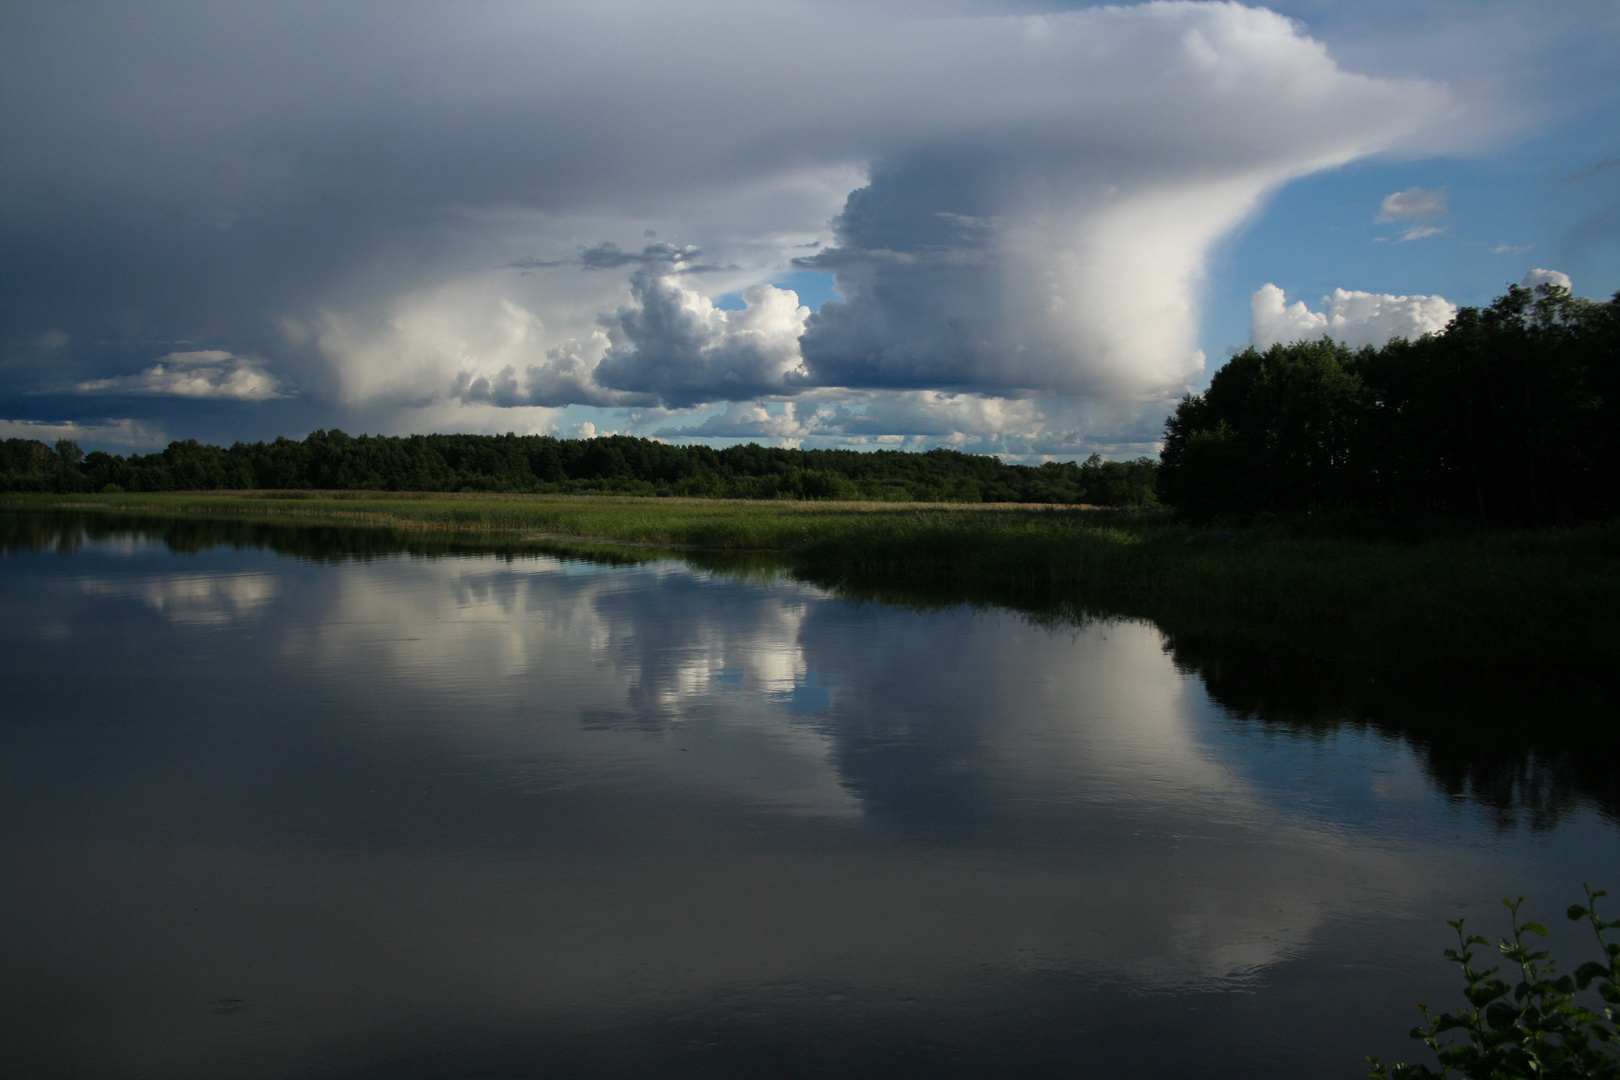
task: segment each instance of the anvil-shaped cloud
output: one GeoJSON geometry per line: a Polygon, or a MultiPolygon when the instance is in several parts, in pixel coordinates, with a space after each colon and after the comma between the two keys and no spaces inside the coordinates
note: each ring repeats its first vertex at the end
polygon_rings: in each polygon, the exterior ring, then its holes
{"type": "Polygon", "coordinates": [[[835,390],[1087,399],[1112,403],[1166,400],[1199,378],[1204,362],[1194,339],[1206,256],[1288,180],[1414,140],[1451,114],[1447,90],[1431,83],[1350,74],[1289,18],[1232,3],[1160,3],[1027,15],[922,15],[915,8],[752,4],[146,6],[20,9],[0,50],[0,94],[17,103],[0,121],[8,151],[0,179],[8,204],[29,209],[0,219],[7,250],[0,329],[8,340],[114,341],[118,347],[37,349],[2,369],[0,394],[28,395],[47,385],[148,396],[169,387],[149,371],[174,339],[264,361],[262,387],[298,386],[299,406],[387,416],[390,409],[587,405],[677,408],[835,390]],[[833,273],[840,298],[809,312],[783,276],[808,270],[833,273]],[[725,295],[742,295],[743,311],[715,306],[725,295]]]}

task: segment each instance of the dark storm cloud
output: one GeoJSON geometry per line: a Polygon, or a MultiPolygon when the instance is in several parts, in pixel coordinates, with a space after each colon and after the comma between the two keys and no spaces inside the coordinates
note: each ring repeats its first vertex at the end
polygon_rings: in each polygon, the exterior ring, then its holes
{"type": "Polygon", "coordinates": [[[894,389],[1009,387],[999,378],[1006,340],[1005,309],[994,302],[1000,259],[982,215],[989,211],[993,180],[983,165],[964,156],[957,159],[918,161],[876,173],[870,185],[851,194],[836,223],[836,246],[794,261],[800,267],[833,270],[844,302],[826,305],[808,321],[803,347],[806,371],[790,380],[805,384],[894,389]]]}

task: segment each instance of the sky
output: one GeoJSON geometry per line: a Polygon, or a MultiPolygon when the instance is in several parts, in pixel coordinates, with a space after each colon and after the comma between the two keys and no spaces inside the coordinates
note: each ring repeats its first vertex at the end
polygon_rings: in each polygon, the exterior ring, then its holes
{"type": "Polygon", "coordinates": [[[1241,348],[1327,334],[1357,346],[1441,329],[1459,306],[1487,304],[1514,283],[1566,280],[1577,295],[1607,300],[1620,285],[1620,3],[1579,1],[1303,0],[1266,7],[1197,2],[1091,6],[1021,0],[615,3],[0,3],[0,437],[71,438],[87,449],[145,453],[182,437],[223,444],[336,428],[358,433],[508,432],[817,447],[953,448],[1023,461],[1155,454],[1165,415],[1241,348]]]}

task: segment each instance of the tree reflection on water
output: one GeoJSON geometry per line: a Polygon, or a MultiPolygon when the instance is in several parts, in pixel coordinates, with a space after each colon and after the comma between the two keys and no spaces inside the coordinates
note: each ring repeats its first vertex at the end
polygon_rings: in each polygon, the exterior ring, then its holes
{"type": "MultiPolygon", "coordinates": [[[[1620,820],[1620,749],[1609,730],[1615,673],[1482,668],[1445,651],[1444,642],[1410,650],[1405,666],[1379,666],[1339,655],[1330,634],[1302,638],[1268,625],[1167,608],[1121,611],[1050,591],[896,587],[881,581],[810,580],[842,599],[918,609],[961,607],[1010,611],[1056,631],[1121,617],[1147,617],[1163,632],[1166,651],[1179,669],[1200,678],[1212,699],[1237,719],[1311,737],[1353,727],[1400,739],[1416,751],[1437,790],[1487,809],[1497,828],[1550,829],[1581,806],[1594,806],[1609,820],[1620,820]]],[[[333,564],[405,554],[420,557],[486,554],[515,558],[540,554],[619,566],[677,557],[710,572],[740,576],[789,574],[767,556],[658,551],[625,545],[534,542],[512,537],[120,513],[0,514],[0,551],[73,553],[89,541],[129,540],[191,554],[219,547],[266,550],[298,559],[333,564]]],[[[591,724],[629,723],[598,715],[591,724]]]]}

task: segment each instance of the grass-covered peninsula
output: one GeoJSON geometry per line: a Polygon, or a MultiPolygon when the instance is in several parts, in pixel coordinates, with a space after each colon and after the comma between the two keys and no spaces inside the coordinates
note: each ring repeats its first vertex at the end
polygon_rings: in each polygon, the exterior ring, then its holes
{"type": "Polygon", "coordinates": [[[1398,666],[1430,663],[1512,664],[1553,674],[1620,668],[1620,528],[1485,533],[1381,527],[1371,518],[1307,516],[1260,518],[1238,528],[1211,528],[1158,511],[1118,511],[1022,505],[747,501],[592,496],[234,492],[0,496],[0,510],[75,512],[99,521],[139,519],[359,527],[516,552],[592,543],[677,549],[684,557],[719,568],[772,567],[857,595],[872,589],[1001,602],[1029,609],[1085,609],[1147,616],[1172,623],[1237,622],[1295,648],[1308,639],[1316,652],[1398,666]]]}

